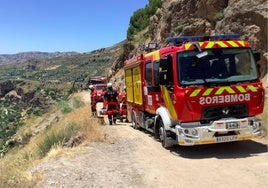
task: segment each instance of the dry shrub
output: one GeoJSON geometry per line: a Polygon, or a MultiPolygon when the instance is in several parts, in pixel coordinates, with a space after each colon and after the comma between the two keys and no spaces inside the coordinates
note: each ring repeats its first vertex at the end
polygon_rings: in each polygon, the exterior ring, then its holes
{"type": "Polygon", "coordinates": [[[71,113],[66,116],[65,121],[70,122],[74,122],[80,125],[80,132],[83,140],[88,141],[104,141],[105,137],[105,134],[99,124],[98,119],[90,117],[91,113],[90,112],[90,106],[86,105],[85,105],[78,109],[77,109],[71,113]]]}
{"type": "Polygon", "coordinates": [[[87,140],[91,142],[101,142],[105,140],[105,134],[104,132],[99,125],[98,120],[99,119],[90,119],[89,121],[85,121],[84,124],[86,126],[83,126],[81,131],[82,131],[83,136],[84,140],[87,140]]]}
{"type": "Polygon", "coordinates": [[[38,179],[40,179],[39,174],[33,175],[25,171],[25,167],[27,166],[24,159],[22,158],[18,155],[16,155],[15,158],[9,159],[11,158],[6,157],[0,160],[0,167],[1,171],[0,176],[0,187],[13,187],[11,188],[20,187],[33,187],[33,186],[38,179]]]}

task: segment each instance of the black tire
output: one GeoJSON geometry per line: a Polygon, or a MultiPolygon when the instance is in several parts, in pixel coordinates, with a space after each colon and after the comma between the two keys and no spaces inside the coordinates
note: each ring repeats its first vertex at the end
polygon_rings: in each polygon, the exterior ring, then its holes
{"type": "Polygon", "coordinates": [[[133,110],[131,116],[132,122],[131,120],[132,124],[131,126],[135,129],[137,129],[137,124],[135,114],[133,110]]]}
{"type": "Polygon", "coordinates": [[[165,129],[164,124],[161,117],[160,116],[158,123],[159,121],[159,136],[161,143],[164,148],[168,148],[171,147],[167,140],[167,133],[165,129]]]}
{"type": "Polygon", "coordinates": [[[159,118],[161,117],[157,117],[156,123],[154,127],[154,137],[156,140],[160,139],[159,128],[159,118]]]}

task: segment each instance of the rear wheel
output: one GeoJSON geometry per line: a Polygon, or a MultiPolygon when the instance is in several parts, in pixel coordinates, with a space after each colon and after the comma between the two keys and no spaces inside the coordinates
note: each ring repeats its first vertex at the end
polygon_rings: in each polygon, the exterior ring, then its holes
{"type": "Polygon", "coordinates": [[[131,115],[132,123],[132,127],[135,129],[137,129],[137,125],[136,118],[134,111],[133,110],[131,115]]]}
{"type": "Polygon", "coordinates": [[[119,119],[120,119],[120,122],[123,122],[123,117],[121,115],[119,119]]]}

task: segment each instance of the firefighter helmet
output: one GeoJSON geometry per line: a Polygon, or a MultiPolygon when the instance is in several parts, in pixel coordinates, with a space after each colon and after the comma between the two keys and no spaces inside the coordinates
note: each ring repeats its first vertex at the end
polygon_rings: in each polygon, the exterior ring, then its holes
{"type": "Polygon", "coordinates": [[[92,90],[94,89],[94,86],[93,85],[89,85],[89,89],[92,90]]]}
{"type": "Polygon", "coordinates": [[[112,88],[112,83],[109,82],[107,85],[107,88],[112,88]]]}

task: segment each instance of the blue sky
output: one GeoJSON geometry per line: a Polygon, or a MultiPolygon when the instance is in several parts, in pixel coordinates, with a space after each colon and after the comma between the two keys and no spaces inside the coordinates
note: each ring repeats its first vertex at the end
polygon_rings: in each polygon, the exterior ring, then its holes
{"type": "Polygon", "coordinates": [[[143,8],[148,4],[148,0],[0,0],[0,54],[12,54],[21,52],[32,51],[53,52],[57,51],[64,52],[70,51],[87,52],[100,48],[111,46],[126,39],[126,34],[130,18],[136,10],[143,8]]]}

